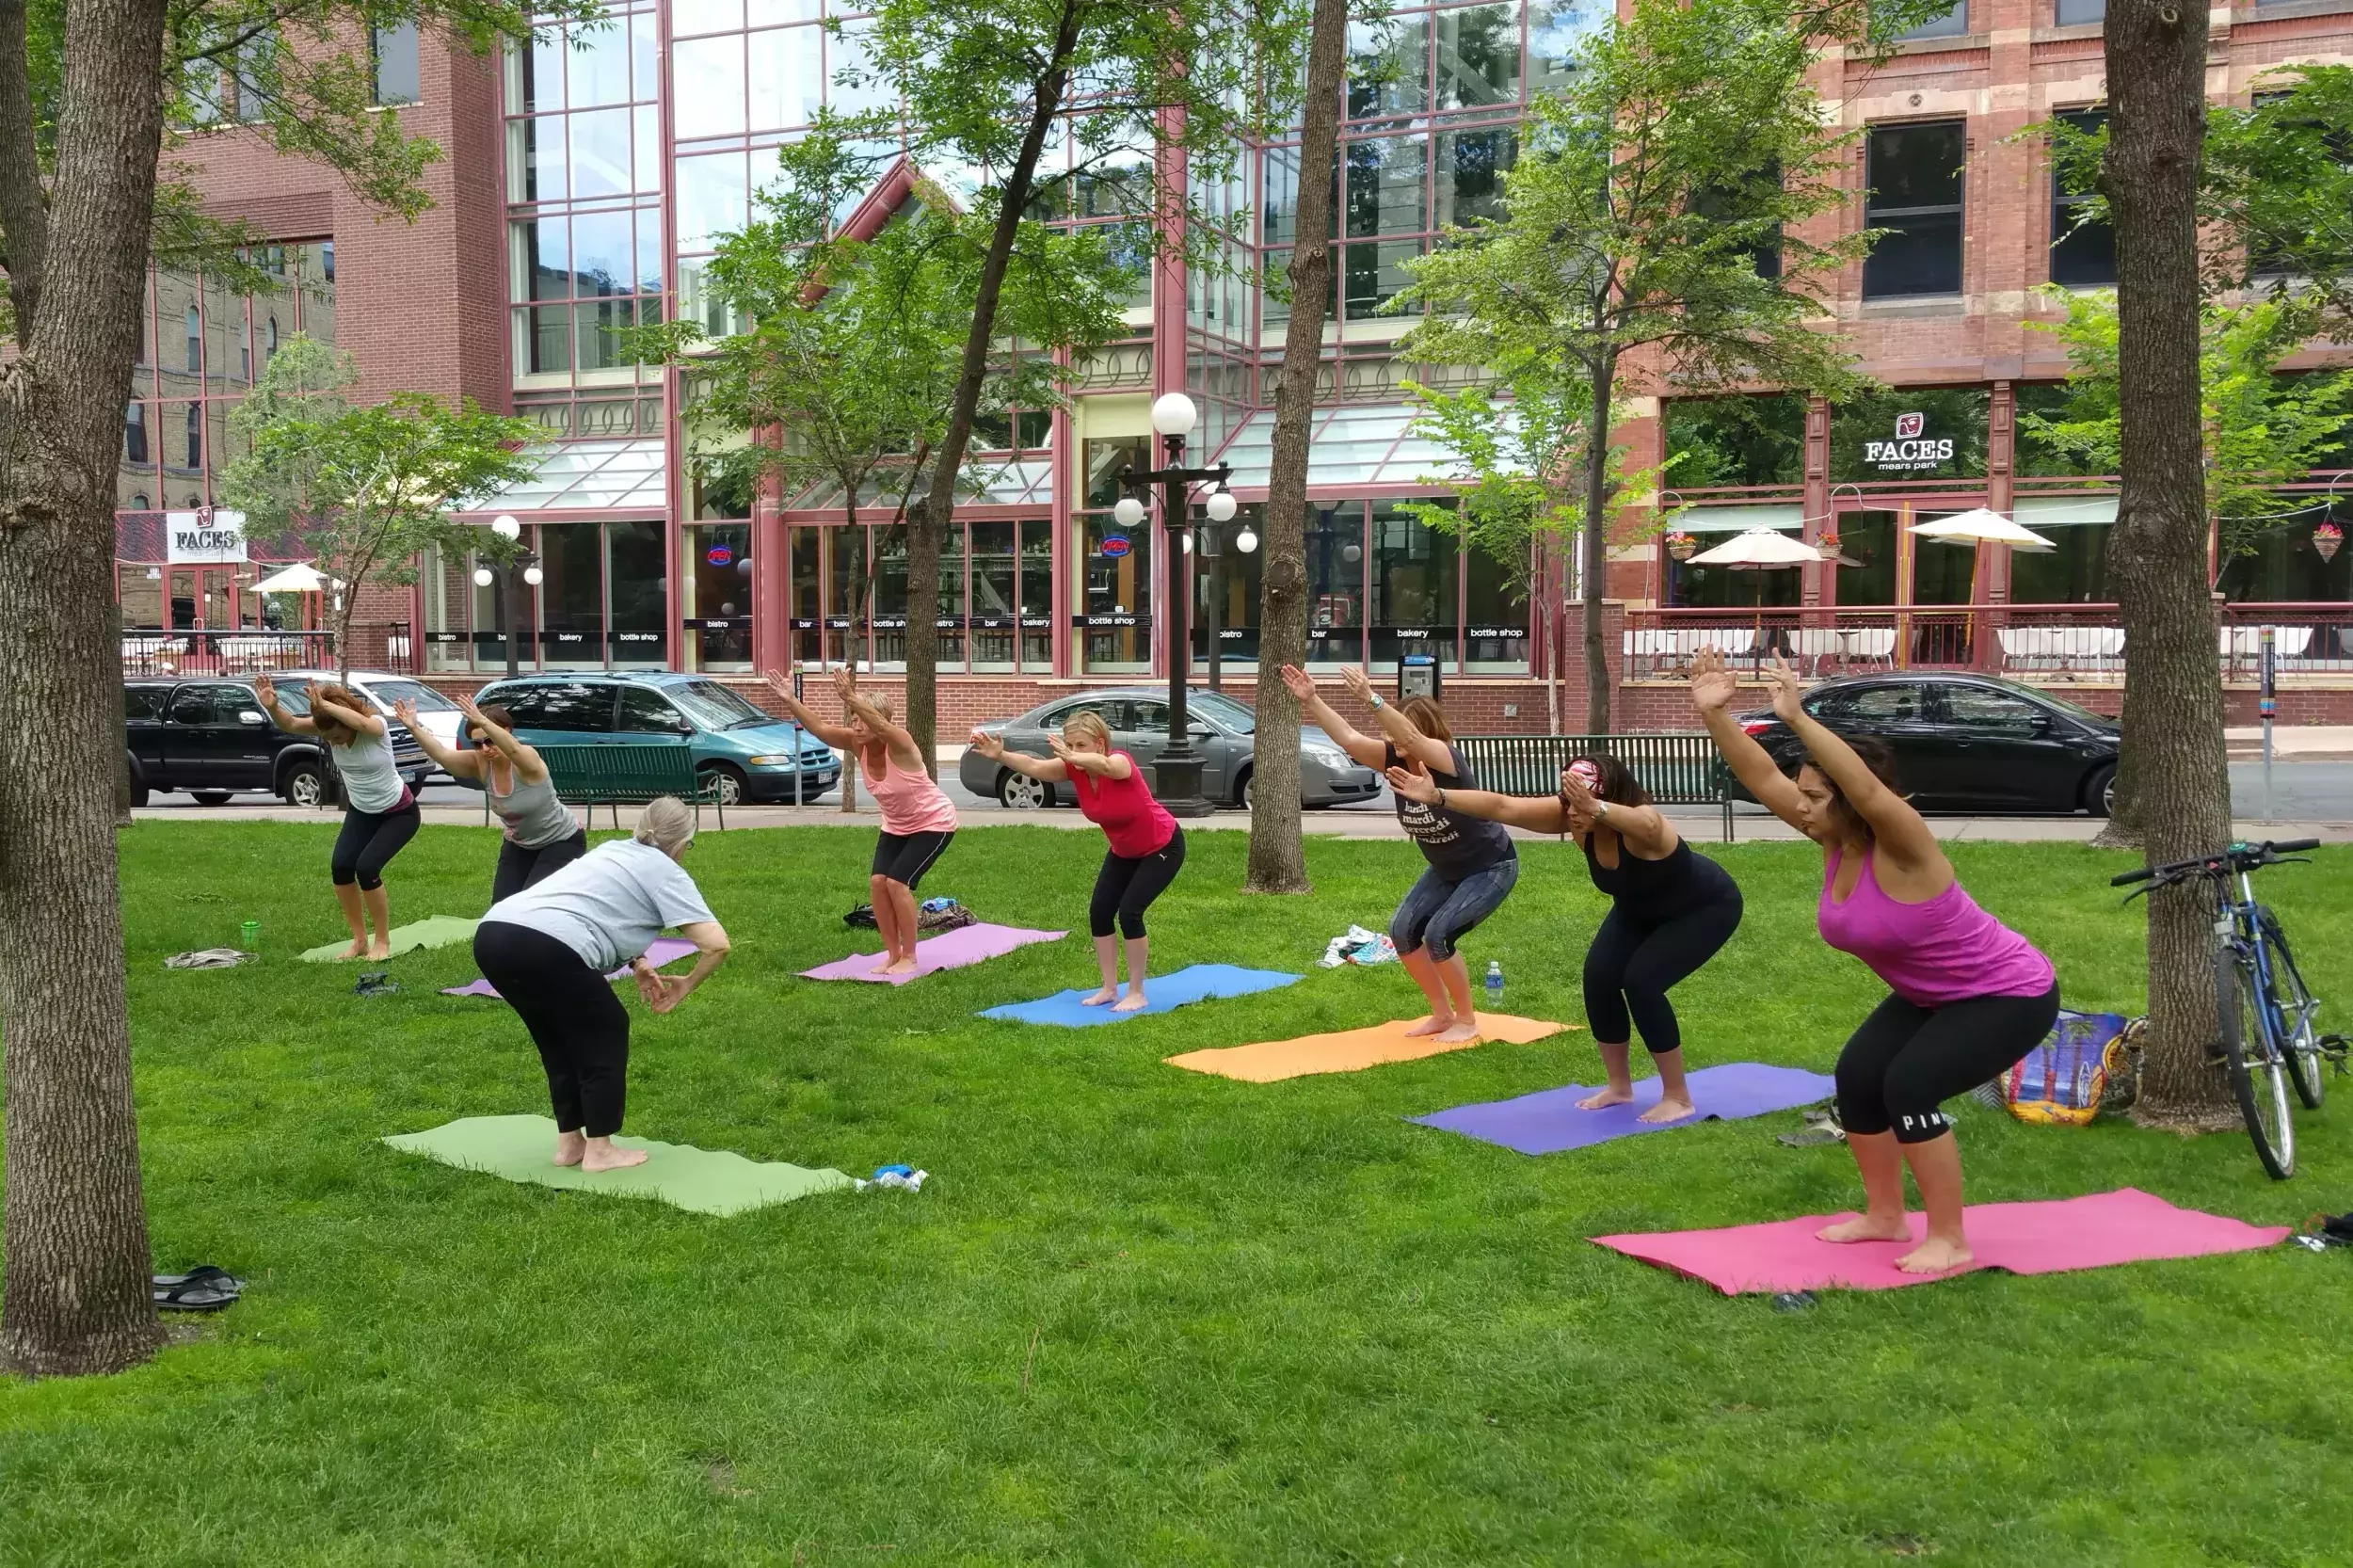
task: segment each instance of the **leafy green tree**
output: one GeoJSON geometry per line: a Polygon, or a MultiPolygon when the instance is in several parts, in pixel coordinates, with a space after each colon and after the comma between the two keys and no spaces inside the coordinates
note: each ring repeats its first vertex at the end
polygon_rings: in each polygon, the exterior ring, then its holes
{"type": "Polygon", "coordinates": [[[1609,732],[1612,696],[1601,628],[1611,490],[1609,428],[1629,369],[1657,390],[1697,393],[1760,382],[1833,394],[1853,384],[1848,350],[1824,326],[1826,286],[1871,243],[1867,231],[1818,245],[1803,236],[1807,221],[1849,202],[1842,177],[1854,136],[1814,93],[1808,79],[1820,45],[1885,35],[1917,19],[1900,7],[1793,6],[1783,0],[1636,0],[1631,9],[1602,24],[1578,47],[1567,85],[1537,104],[1523,132],[1523,152],[1505,183],[1505,217],[1456,232],[1413,267],[1416,280],[1390,308],[1433,310],[1401,343],[1400,352],[1422,362],[1477,366],[1542,407],[1581,405],[1586,428],[1577,444],[1587,731],[1609,732]]]}
{"type": "Polygon", "coordinates": [[[539,433],[533,422],[483,411],[467,399],[455,410],[431,394],[400,391],[377,405],[353,405],[344,394],[360,376],[350,355],[296,333],[272,358],[251,392],[232,413],[229,425],[248,446],[221,476],[222,498],[264,529],[299,536],[322,570],[344,584],[329,601],[339,670],[347,675],[352,660],[351,625],[360,595],[369,586],[414,583],[420,555],[436,547],[502,555],[513,547],[488,530],[456,521],[450,513],[530,477],[536,469],[524,447],[539,433]]]}
{"type": "Polygon", "coordinates": [[[499,0],[0,0],[0,265],[8,275],[9,351],[0,354],[0,1040],[5,1040],[5,1279],[0,1288],[0,1362],[44,1376],[114,1369],[147,1358],[160,1339],[148,1288],[150,1260],[138,1173],[110,802],[88,784],[119,767],[120,673],[114,608],[114,477],[125,397],[139,343],[150,257],[232,271],[239,230],[207,220],[169,152],[206,120],[246,122],[265,145],[324,163],[379,207],[413,214],[424,200],[417,174],[436,150],[402,135],[397,116],[368,113],[370,29],[414,23],[424,39],[484,50],[534,28],[597,17],[595,0],[550,0],[530,9],[499,0]]]}

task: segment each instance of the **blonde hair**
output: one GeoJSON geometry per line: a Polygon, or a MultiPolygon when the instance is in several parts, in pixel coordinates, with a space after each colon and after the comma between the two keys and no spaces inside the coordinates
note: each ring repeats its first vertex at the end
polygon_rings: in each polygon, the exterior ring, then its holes
{"type": "Polygon", "coordinates": [[[1111,733],[1105,721],[1099,712],[1089,710],[1074,712],[1064,719],[1062,727],[1065,735],[1079,734],[1091,736],[1104,753],[1109,754],[1112,748],[1111,733]]]}
{"type": "Polygon", "coordinates": [[[894,708],[889,696],[885,693],[859,693],[867,705],[878,711],[886,720],[895,719],[894,708]]]}
{"type": "Polygon", "coordinates": [[[332,745],[347,747],[358,739],[358,733],[340,720],[318,712],[318,704],[322,701],[339,706],[348,712],[367,712],[367,707],[357,695],[344,685],[334,682],[323,682],[310,688],[312,725],[321,738],[332,745]]]}
{"type": "Polygon", "coordinates": [[[691,842],[695,832],[693,812],[676,797],[657,797],[645,807],[632,831],[632,841],[656,847],[674,858],[691,842]]]}

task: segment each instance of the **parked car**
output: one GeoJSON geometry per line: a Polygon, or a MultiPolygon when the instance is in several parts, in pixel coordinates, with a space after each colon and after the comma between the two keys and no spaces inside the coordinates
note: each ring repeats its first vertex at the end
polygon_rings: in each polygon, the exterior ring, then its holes
{"type": "Polygon", "coordinates": [[[803,798],[813,799],[838,783],[840,764],[836,754],[813,734],[766,712],[715,680],[703,675],[652,671],[628,674],[549,674],[492,682],[476,694],[479,704],[504,704],[511,712],[517,736],[532,745],[675,744],[682,740],[691,747],[697,773],[717,776],[719,796],[726,803],[787,801],[795,797],[795,747],[799,758],[798,787],[803,798]]]}
{"type": "MultiPolygon", "coordinates": [[[[273,792],[296,807],[312,808],[329,803],[335,787],[325,744],[317,736],[280,729],[261,707],[248,681],[216,679],[162,679],[134,680],[125,683],[126,738],[133,806],[144,806],[156,792],[187,792],[201,805],[216,807],[239,792],[273,792]]],[[[395,765],[413,790],[422,787],[433,769],[412,734],[396,721],[387,721],[395,765]]],[[[290,713],[306,714],[310,704],[304,690],[280,685],[280,703],[290,713]]]]}
{"type": "MultiPolygon", "coordinates": [[[[1168,712],[1164,689],[1137,687],[1101,690],[1054,698],[1014,719],[979,727],[1002,737],[1007,748],[1032,756],[1051,756],[1047,737],[1076,712],[1091,710],[1102,714],[1114,744],[1148,767],[1168,744],[1168,712]]],[[[1204,758],[1202,793],[1210,800],[1248,807],[1253,797],[1255,713],[1248,706],[1220,694],[1195,691],[1188,696],[1188,716],[1193,741],[1204,758]]],[[[1302,804],[1315,808],[1371,798],[1382,789],[1378,772],[1355,763],[1321,729],[1303,726],[1300,742],[1302,804]]],[[[1013,809],[1032,809],[1059,803],[1076,804],[1067,785],[1049,785],[1005,768],[973,749],[966,750],[958,769],[964,787],[1013,809]]]]}
{"type": "Polygon", "coordinates": [[[313,668],[290,671],[274,677],[281,693],[293,689],[304,689],[315,682],[342,682],[369,701],[379,715],[391,720],[395,703],[405,700],[413,702],[423,724],[442,745],[456,748],[462,716],[450,697],[411,677],[381,672],[354,670],[347,678],[331,670],[313,668]]]}
{"type": "MultiPolygon", "coordinates": [[[[2109,814],[2121,738],[2117,723],[2035,688],[1990,677],[1897,672],[1827,680],[1807,691],[1801,700],[1806,712],[1838,734],[1876,736],[1895,752],[1899,783],[1917,808],[1944,811],[2020,811],[2109,814]]],[[[1740,715],[1737,721],[1785,768],[1801,750],[1794,735],[1769,711],[1740,715]]]]}

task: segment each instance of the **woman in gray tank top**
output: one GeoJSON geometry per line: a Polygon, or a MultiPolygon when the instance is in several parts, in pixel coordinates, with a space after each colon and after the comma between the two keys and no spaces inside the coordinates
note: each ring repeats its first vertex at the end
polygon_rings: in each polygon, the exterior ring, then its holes
{"type": "Polygon", "coordinates": [[[463,751],[443,746],[417,721],[412,704],[398,704],[394,710],[436,763],[454,778],[479,780],[491,809],[502,821],[504,836],[494,875],[493,903],[536,884],[587,852],[584,825],[558,797],[550,772],[537,752],[511,734],[511,714],[502,706],[477,707],[469,696],[454,697],[472,745],[463,751]]]}
{"type": "Polygon", "coordinates": [[[331,750],[345,799],[345,817],[331,856],[331,880],[353,940],[343,958],[389,958],[389,898],[382,882],[383,868],[415,835],[422,822],[413,795],[397,772],[392,753],[388,724],[362,699],[342,685],[325,681],[309,688],[309,713],[296,716],[282,707],[273,682],[264,675],[253,680],[254,695],[276,724],[289,732],[317,735],[331,750]]]}

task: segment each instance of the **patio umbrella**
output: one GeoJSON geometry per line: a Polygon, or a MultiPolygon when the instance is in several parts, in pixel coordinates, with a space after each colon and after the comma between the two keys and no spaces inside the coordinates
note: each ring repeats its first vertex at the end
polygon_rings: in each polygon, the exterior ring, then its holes
{"type": "Polygon", "coordinates": [[[327,584],[327,578],[308,563],[297,563],[282,569],[255,584],[253,591],[257,593],[319,592],[327,584]]]}
{"type": "MultiPolygon", "coordinates": [[[[1821,563],[1820,551],[1780,530],[1757,527],[1739,534],[1725,543],[1691,557],[1689,564],[1723,566],[1734,569],[1761,570],[1821,563]]],[[[1756,593],[1757,632],[1754,656],[1760,667],[1764,642],[1762,627],[1762,579],[1758,578],[1756,593]]]]}
{"type": "Polygon", "coordinates": [[[2000,543],[2026,552],[2046,552],[2056,550],[2055,542],[1987,508],[1977,508],[1932,521],[1911,525],[1908,531],[1917,536],[1952,544],[2000,543]]]}

